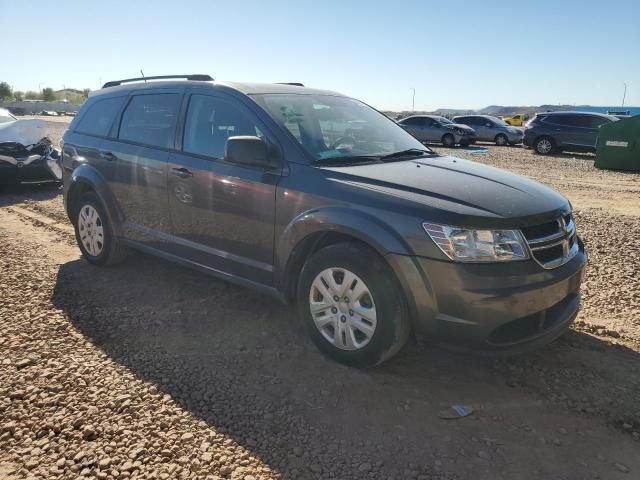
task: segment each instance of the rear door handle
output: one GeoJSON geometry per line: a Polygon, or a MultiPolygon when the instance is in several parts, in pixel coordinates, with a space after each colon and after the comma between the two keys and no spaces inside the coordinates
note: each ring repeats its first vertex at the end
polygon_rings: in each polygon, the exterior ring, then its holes
{"type": "Polygon", "coordinates": [[[193,175],[189,170],[183,167],[181,168],[172,168],[171,171],[172,174],[181,178],[191,178],[193,175]]]}
{"type": "Polygon", "coordinates": [[[111,152],[101,152],[100,155],[101,158],[108,161],[113,161],[117,160],[117,156],[115,155],[111,152]]]}

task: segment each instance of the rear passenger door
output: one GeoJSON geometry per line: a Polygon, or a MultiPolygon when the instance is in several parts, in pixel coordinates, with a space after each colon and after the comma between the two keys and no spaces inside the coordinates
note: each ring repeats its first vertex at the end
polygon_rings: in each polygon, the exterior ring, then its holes
{"type": "Polygon", "coordinates": [[[104,159],[114,165],[115,173],[112,188],[124,217],[123,229],[125,237],[148,247],[168,252],[170,225],[167,195],[167,166],[169,152],[173,149],[177,116],[183,93],[176,89],[157,89],[132,94],[121,115],[116,140],[106,140],[101,147],[101,154],[104,159]]]}
{"type": "Polygon", "coordinates": [[[424,131],[423,127],[424,123],[424,119],[421,117],[410,117],[400,122],[404,129],[413,136],[420,141],[424,141],[426,140],[424,131]]]}
{"type": "Polygon", "coordinates": [[[87,111],[72,126],[72,131],[66,138],[63,148],[63,165],[66,171],[70,172],[82,163],[87,163],[96,169],[111,188],[116,177],[115,164],[106,159],[101,155],[104,142],[112,133],[114,124],[121,109],[127,98],[126,93],[121,95],[101,97],[88,106],[87,111]]]}
{"type": "Polygon", "coordinates": [[[548,115],[544,123],[551,125],[552,134],[555,142],[558,147],[567,146],[584,146],[586,141],[585,130],[581,125],[585,125],[585,122],[581,122],[578,115],[564,114],[558,114],[556,115],[548,115]]]}
{"type": "Polygon", "coordinates": [[[168,190],[174,241],[174,254],[200,265],[267,285],[272,284],[276,186],[281,176],[281,171],[266,171],[261,168],[229,163],[223,158],[227,138],[240,135],[259,136],[269,144],[275,145],[275,141],[267,133],[267,129],[252,111],[235,97],[219,93],[194,93],[184,102],[184,130],[181,136],[182,151],[170,155],[168,190]]]}
{"type": "Polygon", "coordinates": [[[438,128],[439,123],[428,117],[423,117],[423,129],[424,141],[431,142],[436,142],[440,140],[440,131],[438,128]]]}

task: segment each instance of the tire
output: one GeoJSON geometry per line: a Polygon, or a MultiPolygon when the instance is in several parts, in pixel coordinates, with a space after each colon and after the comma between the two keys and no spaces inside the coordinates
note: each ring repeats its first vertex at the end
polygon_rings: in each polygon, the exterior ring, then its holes
{"type": "Polygon", "coordinates": [[[544,136],[537,138],[534,144],[534,149],[538,154],[543,155],[547,155],[553,153],[555,150],[555,146],[553,140],[549,137],[544,136]]]}
{"type": "Polygon", "coordinates": [[[498,134],[495,138],[494,140],[497,146],[504,146],[508,145],[508,138],[503,134],[498,134]]]}
{"type": "Polygon", "coordinates": [[[410,325],[402,299],[400,289],[392,271],[376,253],[366,246],[353,242],[331,245],[316,252],[303,266],[298,284],[297,297],[298,311],[313,342],[319,350],[335,361],[351,366],[362,368],[375,366],[392,357],[406,344],[410,330],[410,325]],[[315,314],[311,314],[314,303],[316,305],[315,314]],[[339,302],[334,301],[340,295],[339,302]]]}
{"type": "Polygon", "coordinates": [[[454,136],[448,133],[442,136],[442,143],[444,147],[449,148],[453,148],[455,145],[455,141],[454,136]]]}
{"type": "Polygon", "coordinates": [[[124,259],[126,252],[121,242],[113,233],[112,227],[109,223],[104,207],[95,193],[90,192],[82,195],[75,210],[74,221],[74,228],[77,243],[84,257],[89,263],[102,266],[115,265],[124,259]]]}

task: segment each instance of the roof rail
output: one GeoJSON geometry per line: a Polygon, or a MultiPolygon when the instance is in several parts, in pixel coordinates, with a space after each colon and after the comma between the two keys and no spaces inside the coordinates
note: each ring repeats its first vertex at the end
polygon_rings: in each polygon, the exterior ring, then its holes
{"type": "Polygon", "coordinates": [[[275,82],[278,84],[295,86],[304,87],[305,85],[301,83],[297,82],[275,82]]]}
{"type": "Polygon", "coordinates": [[[155,80],[166,79],[183,79],[197,81],[211,81],[215,80],[210,76],[205,74],[190,74],[186,75],[175,75],[153,76],[132,78],[113,81],[106,82],[101,88],[106,88],[120,85],[124,83],[127,83],[139,81],[155,80]]]}

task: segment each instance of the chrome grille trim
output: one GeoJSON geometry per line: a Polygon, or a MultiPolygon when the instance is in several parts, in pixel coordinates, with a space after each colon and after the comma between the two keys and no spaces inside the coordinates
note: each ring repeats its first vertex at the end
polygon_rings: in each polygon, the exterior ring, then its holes
{"type": "Polygon", "coordinates": [[[570,260],[578,253],[579,249],[578,239],[576,233],[575,224],[571,215],[557,217],[556,221],[558,229],[554,233],[539,237],[535,237],[529,238],[523,233],[528,245],[532,258],[545,269],[553,269],[565,264],[570,260]],[[545,253],[558,246],[562,246],[562,255],[550,259],[546,259],[545,253]]]}

